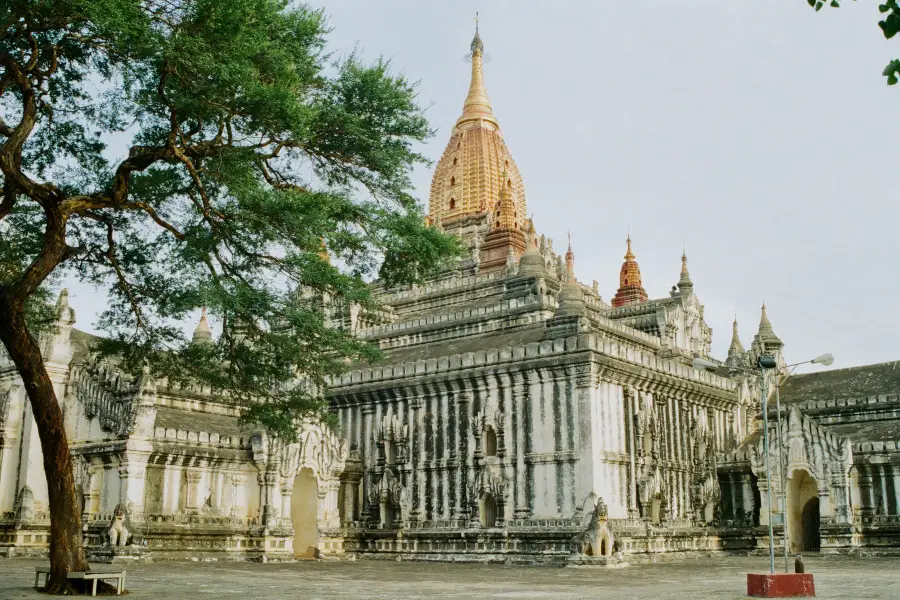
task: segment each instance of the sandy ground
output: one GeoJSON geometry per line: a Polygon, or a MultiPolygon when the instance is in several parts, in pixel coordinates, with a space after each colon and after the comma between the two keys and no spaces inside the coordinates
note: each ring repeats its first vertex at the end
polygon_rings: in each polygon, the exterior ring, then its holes
{"type": "MultiPolygon", "coordinates": [[[[745,599],[747,571],[765,572],[768,566],[767,557],[715,557],[611,569],[599,568],[562,568],[359,560],[354,562],[304,562],[281,564],[237,563],[159,563],[127,565],[126,585],[129,599],[150,598],[208,598],[216,600],[286,599],[385,599],[396,600],[462,598],[550,599],[557,600],[586,598],[627,599],[686,598],[745,599]]],[[[900,558],[806,557],[807,571],[814,573],[818,599],[900,599],[900,558]]],[[[44,562],[24,559],[0,559],[0,599],[47,598],[33,590],[34,568],[44,562]]]]}

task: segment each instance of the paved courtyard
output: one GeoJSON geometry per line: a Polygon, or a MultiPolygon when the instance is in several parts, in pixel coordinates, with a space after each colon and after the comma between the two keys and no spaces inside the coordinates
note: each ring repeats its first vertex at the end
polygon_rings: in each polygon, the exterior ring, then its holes
{"type": "MultiPolygon", "coordinates": [[[[766,557],[714,557],[615,569],[531,567],[361,560],[354,562],[304,562],[288,564],[230,563],[159,563],[127,566],[128,598],[210,598],[215,600],[288,599],[335,599],[339,598],[400,600],[484,598],[511,599],[572,599],[589,598],[620,599],[692,598],[744,599],[746,571],[766,571],[766,557]]],[[[807,559],[807,570],[814,573],[819,599],[900,599],[900,558],[871,558],[817,557],[807,559]]],[[[43,562],[23,559],[0,560],[0,599],[48,598],[30,589],[35,566],[43,562]]]]}

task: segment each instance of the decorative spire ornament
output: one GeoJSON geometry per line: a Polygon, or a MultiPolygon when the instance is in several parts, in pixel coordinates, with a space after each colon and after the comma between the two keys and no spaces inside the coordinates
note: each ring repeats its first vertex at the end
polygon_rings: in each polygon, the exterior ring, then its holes
{"type": "Polygon", "coordinates": [[[627,248],[625,256],[625,260],[620,270],[620,284],[615,296],[612,300],[612,306],[615,308],[646,302],[649,296],[642,286],[640,270],[638,264],[632,251],[630,231],[626,240],[627,248]]]}
{"type": "Polygon", "coordinates": [[[483,72],[484,52],[484,45],[479,33],[477,14],[476,16],[476,30],[470,46],[470,57],[472,64],[471,77],[469,90],[464,102],[463,113],[457,122],[457,126],[472,120],[482,119],[490,122],[496,127],[500,127],[493,114],[491,105],[485,88],[483,72]]]}

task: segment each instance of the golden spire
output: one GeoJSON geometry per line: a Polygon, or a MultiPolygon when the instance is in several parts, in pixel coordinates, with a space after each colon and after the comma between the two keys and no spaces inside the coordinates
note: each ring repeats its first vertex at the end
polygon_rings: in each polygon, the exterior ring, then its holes
{"type": "Polygon", "coordinates": [[[457,122],[457,126],[466,122],[482,119],[490,122],[495,126],[500,127],[493,115],[492,108],[484,85],[483,70],[484,47],[479,33],[477,16],[476,12],[476,32],[470,46],[472,67],[470,87],[464,103],[463,113],[457,122]]]}
{"type": "Polygon", "coordinates": [[[630,231],[627,238],[627,251],[625,257],[624,255],[625,260],[629,262],[634,262],[635,256],[632,251],[631,244],[630,231]]]}

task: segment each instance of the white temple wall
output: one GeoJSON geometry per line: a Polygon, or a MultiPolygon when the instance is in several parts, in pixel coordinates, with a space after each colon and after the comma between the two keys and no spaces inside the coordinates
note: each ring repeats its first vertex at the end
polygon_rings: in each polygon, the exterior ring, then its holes
{"type": "Polygon", "coordinates": [[[589,395],[594,405],[591,411],[590,425],[592,432],[592,488],[588,490],[579,490],[579,496],[584,497],[592,491],[607,504],[610,518],[623,518],[627,516],[627,497],[622,485],[623,475],[627,477],[625,466],[621,464],[616,455],[624,455],[627,451],[625,443],[624,389],[620,383],[602,380],[592,386],[595,391],[589,395]]]}
{"type": "Polygon", "coordinates": [[[102,483],[102,487],[100,507],[100,513],[112,512],[119,503],[120,497],[120,486],[121,484],[117,466],[106,466],[103,470],[101,475],[102,483]]]}
{"type": "Polygon", "coordinates": [[[24,397],[25,393],[23,387],[22,392],[24,408],[24,413],[20,452],[17,471],[18,477],[18,486],[14,493],[17,497],[20,490],[27,485],[34,494],[35,510],[46,510],[48,503],[48,495],[46,477],[44,472],[42,451],[39,437],[30,402],[24,397]]]}
{"type": "MultiPolygon", "coordinates": [[[[17,485],[19,479],[20,457],[23,439],[26,410],[25,405],[27,401],[23,386],[14,386],[9,392],[7,420],[3,431],[4,445],[0,450],[0,505],[0,512],[13,510],[17,494],[22,484],[17,485]]],[[[28,420],[33,421],[28,411],[28,420]]]]}

